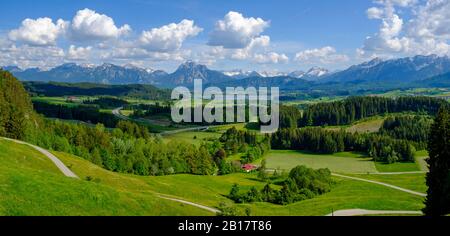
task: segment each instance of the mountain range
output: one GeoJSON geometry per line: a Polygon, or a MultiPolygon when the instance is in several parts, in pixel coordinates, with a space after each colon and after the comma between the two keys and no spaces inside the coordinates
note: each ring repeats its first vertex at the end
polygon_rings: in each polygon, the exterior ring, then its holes
{"type": "MultiPolygon", "coordinates": [[[[331,72],[324,68],[314,67],[307,71],[295,71],[288,73],[276,73],[237,70],[229,71],[210,70],[207,66],[188,61],[182,64],[172,74],[159,70],[147,69],[129,65],[120,66],[106,63],[98,66],[87,64],[66,63],[48,70],[42,70],[38,68],[32,68],[23,70],[15,66],[7,66],[2,69],[8,70],[21,80],[28,81],[49,81],[74,83],[79,82],[86,82],[106,84],[148,84],[168,88],[182,85],[191,87],[194,79],[202,79],[204,84],[222,86],[277,86],[283,89],[294,89],[306,86],[323,86],[323,84],[379,84],[400,85],[411,84],[420,85],[420,81],[450,72],[450,60],[448,56],[440,57],[431,54],[430,56],[418,56],[387,60],[376,58],[370,61],[359,64],[337,72],[331,72]]],[[[448,76],[437,77],[437,80],[447,80],[448,76]]],[[[436,80],[433,84],[440,84],[436,80]]]]}
{"type": "Polygon", "coordinates": [[[378,58],[372,60],[358,65],[352,66],[345,70],[329,75],[324,78],[323,82],[332,81],[342,82],[357,81],[385,81],[393,83],[394,82],[410,82],[428,78],[449,72],[450,70],[450,60],[448,56],[440,57],[433,55],[428,56],[418,56],[395,59],[384,61],[378,58]]]}
{"type": "Polygon", "coordinates": [[[270,77],[277,77],[286,76],[294,78],[299,78],[312,81],[317,80],[322,78],[331,73],[327,69],[318,67],[313,67],[306,72],[299,70],[288,73],[282,72],[276,72],[278,71],[273,72],[261,71],[263,72],[251,71],[236,70],[228,71],[222,71],[222,73],[233,78],[238,79],[242,79],[252,77],[261,77],[265,78],[270,77]]]}
{"type": "Polygon", "coordinates": [[[11,66],[3,67],[3,69],[8,70],[21,80],[28,81],[43,81],[66,82],[74,83],[81,82],[86,82],[108,84],[153,84],[158,78],[167,76],[166,72],[159,70],[154,70],[141,68],[129,65],[122,66],[106,63],[99,66],[86,64],[80,65],[73,63],[66,63],[48,70],[42,70],[38,68],[32,68],[23,70],[15,66],[11,66]]]}

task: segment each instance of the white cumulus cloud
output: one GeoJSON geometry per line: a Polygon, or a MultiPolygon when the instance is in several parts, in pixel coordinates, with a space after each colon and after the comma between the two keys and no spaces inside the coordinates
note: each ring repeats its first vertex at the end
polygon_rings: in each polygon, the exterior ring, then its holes
{"type": "Polygon", "coordinates": [[[250,43],[244,48],[240,49],[233,49],[228,51],[231,51],[231,58],[241,60],[247,59],[252,57],[255,52],[263,50],[270,45],[270,37],[265,35],[252,39],[250,43]]]}
{"type": "Polygon", "coordinates": [[[105,40],[110,39],[117,38],[122,35],[126,34],[131,31],[130,26],[126,24],[120,27],[117,27],[113,19],[106,15],[98,13],[93,10],[86,8],[78,11],[72,20],[70,26],[69,35],[71,39],[79,41],[100,40],[105,40]]]}
{"type": "Polygon", "coordinates": [[[29,45],[40,46],[44,46],[55,45],[57,39],[64,31],[65,25],[67,23],[60,19],[55,23],[53,23],[53,20],[47,17],[35,19],[28,19],[23,20],[21,25],[18,29],[14,29],[10,31],[8,35],[10,40],[22,42],[29,45]]]}
{"type": "Polygon", "coordinates": [[[263,35],[256,38],[252,39],[250,43],[245,48],[239,49],[226,49],[226,52],[229,52],[231,59],[240,60],[249,60],[261,64],[269,64],[286,63],[290,60],[285,54],[273,52],[269,50],[270,48],[270,36],[263,35]]]}
{"type": "Polygon", "coordinates": [[[381,9],[376,7],[372,7],[367,10],[367,15],[369,19],[381,19],[384,13],[383,9],[381,9]]]}
{"type": "Polygon", "coordinates": [[[311,49],[306,50],[296,53],[294,60],[298,62],[304,63],[307,64],[318,64],[316,63],[325,64],[333,64],[338,63],[345,62],[349,60],[348,56],[344,54],[337,54],[336,49],[330,46],[326,46],[326,47],[311,49]]]}
{"type": "Polygon", "coordinates": [[[194,24],[194,21],[185,19],[178,23],[172,23],[158,28],[154,28],[148,31],[143,31],[139,39],[142,46],[150,51],[163,52],[173,51],[177,50],[181,48],[183,42],[189,37],[195,36],[203,30],[194,24]]]}
{"type": "Polygon", "coordinates": [[[417,12],[417,17],[411,20],[409,24],[410,26],[408,34],[418,37],[435,38],[446,39],[450,39],[450,1],[446,0],[432,0],[427,2],[427,4],[419,8],[417,12]]]}
{"type": "Polygon", "coordinates": [[[65,54],[62,48],[54,46],[38,47],[25,44],[23,45],[17,46],[13,44],[7,47],[0,48],[0,54],[2,55],[0,58],[0,65],[16,65],[22,68],[37,67],[44,68],[44,69],[58,65],[63,63],[65,54]]]}
{"type": "Polygon", "coordinates": [[[273,52],[269,52],[269,53],[262,54],[258,54],[258,53],[254,55],[254,61],[261,64],[271,64],[286,63],[290,60],[289,59],[285,54],[281,54],[273,52]]]}
{"type": "Polygon", "coordinates": [[[208,44],[212,46],[222,46],[225,48],[245,48],[251,43],[253,39],[257,37],[269,26],[269,22],[264,20],[260,18],[252,18],[254,17],[247,18],[238,12],[231,11],[225,15],[224,19],[218,21],[215,26],[214,30],[210,33],[209,38],[208,44]]]}
{"type": "Polygon", "coordinates": [[[92,50],[92,48],[91,46],[83,47],[77,47],[73,45],[70,45],[70,46],[67,53],[67,58],[71,60],[87,60],[92,50]]]}
{"type": "Polygon", "coordinates": [[[380,0],[374,2],[380,5],[384,9],[375,10],[369,7],[367,14],[369,19],[378,19],[382,21],[379,30],[376,34],[367,37],[362,48],[358,49],[358,54],[363,56],[382,55],[392,56],[393,54],[408,55],[414,55],[419,54],[426,55],[431,54],[446,55],[450,54],[450,47],[449,43],[450,37],[450,1],[446,0],[428,0],[424,1],[408,0],[380,0]],[[401,12],[408,11],[411,16],[409,20],[403,20],[396,8],[403,7],[401,12]]]}

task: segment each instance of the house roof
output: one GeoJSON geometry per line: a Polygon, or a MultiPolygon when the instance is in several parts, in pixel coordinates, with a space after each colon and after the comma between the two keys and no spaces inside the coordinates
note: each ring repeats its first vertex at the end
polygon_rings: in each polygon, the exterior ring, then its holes
{"type": "Polygon", "coordinates": [[[246,164],[242,165],[242,168],[246,170],[252,170],[258,168],[254,165],[250,164],[246,164]]]}

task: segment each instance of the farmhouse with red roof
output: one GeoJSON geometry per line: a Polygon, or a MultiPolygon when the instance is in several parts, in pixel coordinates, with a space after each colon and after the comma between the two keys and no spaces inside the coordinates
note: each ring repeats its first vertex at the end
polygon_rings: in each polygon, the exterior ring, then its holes
{"type": "Polygon", "coordinates": [[[242,164],[242,169],[246,171],[246,172],[250,172],[257,169],[257,166],[250,164],[244,164],[243,166],[242,164]]]}

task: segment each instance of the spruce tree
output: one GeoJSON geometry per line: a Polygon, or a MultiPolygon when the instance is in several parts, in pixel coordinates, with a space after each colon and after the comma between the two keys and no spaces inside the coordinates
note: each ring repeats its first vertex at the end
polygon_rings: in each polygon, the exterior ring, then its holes
{"type": "Polygon", "coordinates": [[[450,120],[448,108],[443,106],[439,111],[431,128],[428,146],[429,158],[427,161],[429,167],[429,171],[426,176],[426,183],[428,187],[426,200],[425,201],[425,207],[423,211],[425,215],[434,216],[444,215],[450,213],[450,120]]]}

